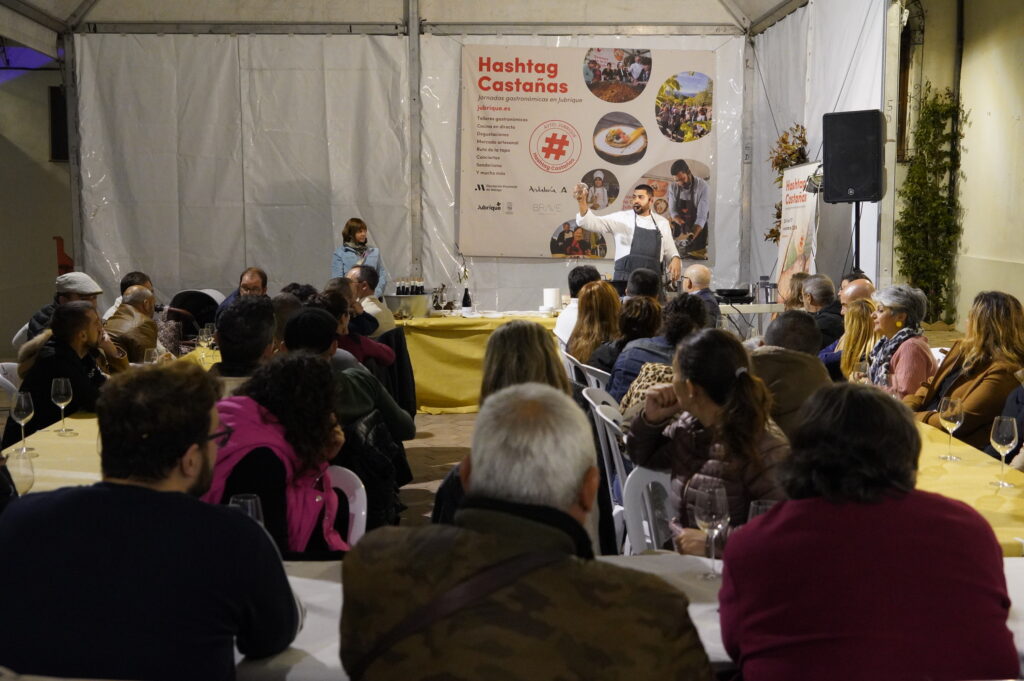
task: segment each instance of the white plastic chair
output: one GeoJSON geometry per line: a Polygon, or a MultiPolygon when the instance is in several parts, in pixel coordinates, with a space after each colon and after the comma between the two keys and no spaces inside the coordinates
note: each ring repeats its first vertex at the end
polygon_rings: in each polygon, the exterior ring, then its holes
{"type": "Polygon", "coordinates": [[[950,349],[949,347],[934,347],[936,348],[931,348],[931,352],[937,364],[937,365],[941,365],[944,360],[950,349]]]}
{"type": "Polygon", "coordinates": [[[623,487],[623,499],[626,534],[628,542],[626,550],[627,555],[638,554],[649,548],[654,549],[660,548],[655,529],[658,517],[651,495],[650,488],[655,485],[663,487],[662,502],[661,513],[663,518],[670,519],[675,514],[670,501],[671,478],[669,473],[640,467],[636,467],[629,475],[623,487]]]}
{"type": "Polygon", "coordinates": [[[348,499],[349,509],[348,539],[347,543],[352,547],[365,533],[367,514],[367,495],[364,485],[355,473],[349,469],[339,466],[333,465],[328,467],[327,471],[331,486],[344,492],[348,499]]]}
{"type": "Polygon", "coordinates": [[[610,373],[586,364],[582,364],[581,366],[587,380],[589,387],[605,390],[610,378],[610,373]]]}
{"type": "Polygon", "coordinates": [[[20,350],[22,345],[28,341],[28,325],[27,323],[21,327],[12,339],[12,346],[16,353],[20,350]]]}
{"type": "Polygon", "coordinates": [[[628,476],[620,443],[624,442],[624,434],[622,430],[623,416],[617,406],[601,405],[597,407],[597,416],[606,428],[609,454],[612,460],[613,470],[622,485],[628,476]]]}
{"type": "Polygon", "coordinates": [[[589,387],[582,390],[582,394],[588,403],[597,431],[602,460],[612,505],[612,512],[613,526],[615,531],[617,546],[621,547],[625,538],[625,529],[621,496],[615,492],[614,479],[611,473],[615,470],[612,455],[609,448],[607,428],[597,411],[600,406],[606,406],[617,409],[619,404],[603,389],[589,387]]]}
{"type": "Polygon", "coordinates": [[[573,356],[568,353],[563,351],[562,353],[563,361],[568,376],[571,382],[581,383],[587,383],[586,375],[583,364],[573,356]]]}
{"type": "Polygon", "coordinates": [[[13,385],[16,391],[20,387],[22,380],[17,371],[17,362],[5,362],[0,364],[0,378],[6,379],[9,383],[13,385]]]}

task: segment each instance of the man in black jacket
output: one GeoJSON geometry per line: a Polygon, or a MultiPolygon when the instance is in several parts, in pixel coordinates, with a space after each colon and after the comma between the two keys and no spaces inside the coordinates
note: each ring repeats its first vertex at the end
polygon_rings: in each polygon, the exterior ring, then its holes
{"type": "Polygon", "coordinates": [[[24,340],[30,340],[39,334],[48,327],[52,316],[58,306],[67,302],[84,301],[95,307],[98,295],[102,294],[102,288],[88,275],[82,272],[69,272],[56,277],[54,301],[36,312],[27,324],[27,335],[24,340]]]}
{"type": "MultiPolygon", "coordinates": [[[[72,399],[64,411],[65,415],[81,411],[94,411],[99,389],[107,378],[98,367],[95,359],[103,338],[101,322],[93,304],[86,301],[76,301],[59,305],[53,313],[50,325],[53,334],[40,349],[19,389],[32,395],[35,416],[24,426],[26,435],[51,425],[61,419],[61,410],[51,399],[51,387],[54,378],[68,378],[72,388],[72,399]]],[[[9,417],[1,447],[7,447],[21,438],[20,427],[9,417]]],[[[104,339],[105,350],[116,355],[120,352],[104,339]]]]}
{"type": "Polygon", "coordinates": [[[107,382],[97,403],[103,481],[91,486],[79,486],[32,494],[11,503],[0,518],[0,571],[7,583],[0,609],[0,630],[11,633],[0,638],[0,661],[24,674],[82,678],[171,680],[194,679],[225,681],[235,678],[234,650],[255,658],[276,654],[291,644],[300,626],[300,614],[277,550],[262,527],[234,509],[206,504],[195,498],[209,487],[218,450],[230,439],[233,431],[221,427],[214,405],[220,393],[216,379],[194,364],[175,363],[122,373],[107,382]]]}
{"type": "Polygon", "coordinates": [[[815,274],[805,280],[803,286],[803,300],[805,310],[813,315],[817,326],[821,333],[821,350],[830,345],[844,334],[844,324],[841,309],[841,304],[836,295],[834,283],[826,274],[815,274]]]}

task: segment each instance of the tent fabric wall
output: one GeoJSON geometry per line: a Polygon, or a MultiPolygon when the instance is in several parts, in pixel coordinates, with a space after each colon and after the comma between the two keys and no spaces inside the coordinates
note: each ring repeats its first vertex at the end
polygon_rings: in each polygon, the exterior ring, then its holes
{"type": "MultiPolygon", "coordinates": [[[[587,47],[617,46],[685,50],[710,50],[716,54],[715,106],[716,110],[715,199],[716,286],[730,286],[739,278],[743,87],[743,39],[739,37],[686,37],[460,36],[425,35],[422,39],[423,169],[424,276],[428,282],[457,286],[458,269],[462,259],[455,247],[456,179],[459,127],[458,117],[461,44],[488,44],[587,47]]],[[[541,304],[543,287],[559,287],[567,293],[566,275],[576,261],[521,258],[470,257],[466,259],[470,272],[469,286],[479,307],[487,309],[534,309],[541,304]]],[[[611,274],[611,260],[591,261],[603,273],[611,274]]]]}
{"type": "MultiPolygon", "coordinates": [[[[842,3],[814,0],[754,38],[755,64],[752,194],[751,276],[770,273],[775,263],[776,246],[764,243],[761,235],[770,228],[773,208],[780,195],[767,159],[779,133],[798,122],[807,126],[808,154],[812,161],[822,161],[822,115],[830,112],[882,108],[886,0],[852,0],[842,3]],[[774,114],[774,125],[768,103],[774,114]]],[[[852,210],[848,204],[830,205],[819,203],[817,270],[838,279],[852,264],[851,242],[852,210]]],[[[878,204],[864,204],[861,222],[861,268],[875,279],[878,268],[878,204]]]]}
{"type": "Polygon", "coordinates": [[[136,268],[150,273],[163,299],[180,289],[196,287],[233,288],[243,267],[256,264],[268,270],[273,290],[292,280],[322,284],[329,275],[330,257],[346,218],[357,215],[369,222],[373,240],[384,248],[385,262],[400,275],[409,261],[409,204],[407,38],[386,36],[275,36],[105,35],[77,35],[82,174],[83,252],[78,265],[97,279],[112,301],[121,275],[136,268]]]}

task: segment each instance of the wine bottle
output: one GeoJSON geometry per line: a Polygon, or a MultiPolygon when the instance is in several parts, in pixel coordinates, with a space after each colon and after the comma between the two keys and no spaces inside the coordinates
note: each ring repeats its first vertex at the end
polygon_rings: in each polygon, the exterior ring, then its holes
{"type": "Polygon", "coordinates": [[[472,302],[468,288],[467,286],[464,290],[462,301],[462,309],[463,313],[472,311],[472,302]]]}

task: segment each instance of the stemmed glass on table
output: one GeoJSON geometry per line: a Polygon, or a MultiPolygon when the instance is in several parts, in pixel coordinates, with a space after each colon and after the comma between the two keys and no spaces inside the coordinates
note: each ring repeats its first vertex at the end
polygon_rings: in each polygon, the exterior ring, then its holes
{"type": "Polygon", "coordinates": [[[70,437],[77,436],[78,433],[66,426],[65,417],[65,407],[71,402],[73,395],[70,379],[66,378],[54,378],[51,385],[51,400],[61,409],[61,428],[55,431],[59,436],[66,437],[70,437]]]}
{"type": "Polygon", "coordinates": [[[964,420],[964,413],[961,399],[947,397],[943,397],[940,402],[938,413],[941,424],[949,435],[947,454],[938,456],[942,460],[955,462],[961,460],[960,456],[952,455],[951,446],[952,433],[961,426],[964,420]]]}
{"type": "Polygon", "coordinates": [[[32,487],[34,483],[34,468],[32,463],[30,454],[16,450],[15,452],[8,456],[5,464],[19,496],[26,494],[32,487]]]}
{"type": "Polygon", "coordinates": [[[34,448],[27,446],[24,427],[27,422],[31,420],[34,415],[34,407],[31,394],[24,392],[19,392],[16,396],[14,404],[11,411],[11,415],[14,421],[18,423],[21,427],[22,441],[21,447],[14,450],[14,454],[25,454],[30,452],[34,452],[34,448]]]}
{"type": "Polygon", "coordinates": [[[213,325],[207,323],[199,332],[197,339],[197,345],[201,348],[200,357],[200,362],[205,368],[206,364],[206,351],[210,348],[213,341],[213,325]]]}
{"type": "Polygon", "coordinates": [[[989,484],[998,487],[1014,487],[1015,485],[1005,480],[1005,456],[1017,446],[1018,440],[1017,424],[1015,417],[997,416],[993,422],[990,437],[990,442],[993,448],[1000,454],[1001,468],[1000,479],[989,484]]]}
{"type": "Polygon", "coordinates": [[[255,494],[235,494],[230,497],[228,506],[236,508],[255,521],[262,526],[264,525],[263,512],[260,497],[255,494]]]}
{"type": "Polygon", "coordinates": [[[693,519],[698,528],[708,533],[711,547],[711,571],[700,576],[704,579],[711,580],[720,578],[715,568],[715,550],[718,534],[728,526],[730,513],[725,487],[720,480],[700,479],[691,482],[690,493],[692,500],[692,507],[693,519]]]}

